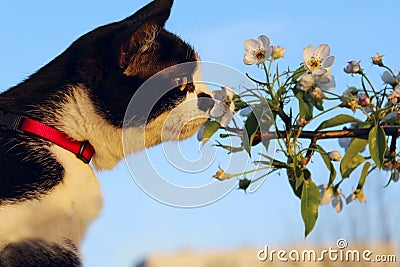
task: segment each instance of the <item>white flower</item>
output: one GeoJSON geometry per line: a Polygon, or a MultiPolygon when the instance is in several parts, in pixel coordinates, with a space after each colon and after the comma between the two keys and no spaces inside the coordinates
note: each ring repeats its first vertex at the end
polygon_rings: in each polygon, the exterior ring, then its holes
{"type": "Polygon", "coordinates": [[[400,79],[400,72],[395,78],[389,71],[385,71],[381,76],[381,78],[385,84],[389,84],[393,86],[397,85],[399,83],[400,79]]]}
{"type": "Polygon", "coordinates": [[[325,44],[321,44],[314,50],[312,44],[305,48],[303,52],[304,64],[306,70],[310,72],[314,75],[324,75],[329,73],[330,69],[334,62],[334,56],[329,56],[330,50],[329,46],[325,44]]]}
{"type": "Polygon", "coordinates": [[[351,74],[355,74],[360,72],[361,71],[360,62],[361,61],[356,61],[355,60],[348,62],[348,65],[344,68],[344,72],[351,74]]]}
{"type": "Polygon", "coordinates": [[[400,85],[397,85],[392,92],[390,96],[388,96],[388,99],[391,99],[392,104],[395,105],[399,104],[400,100],[400,85]]]}
{"type": "Polygon", "coordinates": [[[272,58],[273,60],[284,57],[285,49],[284,47],[280,46],[273,46],[272,54],[272,58]]]}
{"type": "Polygon", "coordinates": [[[306,92],[310,91],[314,88],[319,87],[320,89],[327,90],[331,90],[335,88],[336,84],[335,79],[333,75],[329,74],[322,76],[314,76],[310,74],[306,73],[300,77],[300,89],[306,92]]]}
{"type": "Polygon", "coordinates": [[[217,119],[220,122],[221,126],[226,127],[230,122],[233,118],[234,108],[235,110],[235,105],[232,99],[235,94],[233,90],[231,88],[227,87],[221,87],[221,90],[216,90],[211,93],[213,93],[213,97],[215,101],[214,107],[212,108],[210,112],[210,116],[217,119]]]}
{"type": "Polygon", "coordinates": [[[341,155],[339,151],[335,150],[330,152],[329,151],[328,155],[330,159],[330,160],[335,161],[340,161],[341,157],[341,155]]]}
{"type": "Polygon", "coordinates": [[[257,41],[253,39],[246,40],[244,44],[244,47],[246,51],[244,56],[244,60],[243,60],[245,64],[250,65],[257,63],[257,65],[259,65],[263,63],[268,59],[270,58],[273,51],[273,49],[270,45],[270,41],[268,37],[264,35],[262,35],[258,37],[258,41],[257,41]]]}
{"type": "Polygon", "coordinates": [[[325,184],[318,186],[321,196],[321,200],[320,205],[327,205],[332,202],[332,207],[334,208],[337,213],[341,212],[343,208],[343,200],[344,196],[341,191],[341,190],[334,187],[329,186],[325,184]]]}

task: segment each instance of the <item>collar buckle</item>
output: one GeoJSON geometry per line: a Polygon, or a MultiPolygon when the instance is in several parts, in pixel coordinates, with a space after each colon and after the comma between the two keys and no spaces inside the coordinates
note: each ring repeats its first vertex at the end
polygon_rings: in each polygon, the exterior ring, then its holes
{"type": "Polygon", "coordinates": [[[23,116],[5,112],[0,110],[0,130],[7,131],[16,131],[20,133],[22,133],[22,131],[20,129],[20,127],[24,118],[23,116]]]}
{"type": "Polygon", "coordinates": [[[91,149],[87,146],[91,146],[89,142],[87,141],[83,141],[81,145],[77,154],[76,153],[77,158],[83,161],[84,163],[89,164],[92,157],[94,153],[94,150],[89,157],[85,157],[84,153],[85,153],[86,148],[91,149]]]}

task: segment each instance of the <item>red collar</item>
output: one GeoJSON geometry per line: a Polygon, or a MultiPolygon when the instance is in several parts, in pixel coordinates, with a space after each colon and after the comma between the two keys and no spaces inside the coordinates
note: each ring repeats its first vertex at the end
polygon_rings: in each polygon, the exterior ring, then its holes
{"type": "Polygon", "coordinates": [[[85,163],[89,163],[95,152],[93,146],[87,141],[80,142],[73,139],[64,133],[56,129],[35,120],[18,115],[1,111],[0,112],[0,129],[7,131],[14,131],[22,133],[27,133],[35,135],[51,142],[73,153],[81,160],[85,163]]]}

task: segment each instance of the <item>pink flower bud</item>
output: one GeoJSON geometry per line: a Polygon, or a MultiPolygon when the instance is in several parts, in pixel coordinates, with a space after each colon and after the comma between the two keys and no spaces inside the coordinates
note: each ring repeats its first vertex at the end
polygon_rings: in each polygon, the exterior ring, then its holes
{"type": "Polygon", "coordinates": [[[360,95],[358,100],[358,104],[363,107],[367,107],[370,103],[370,98],[364,95],[360,95]]]}
{"type": "Polygon", "coordinates": [[[307,121],[303,118],[299,118],[296,122],[297,125],[301,127],[304,127],[307,123],[307,121]]]}

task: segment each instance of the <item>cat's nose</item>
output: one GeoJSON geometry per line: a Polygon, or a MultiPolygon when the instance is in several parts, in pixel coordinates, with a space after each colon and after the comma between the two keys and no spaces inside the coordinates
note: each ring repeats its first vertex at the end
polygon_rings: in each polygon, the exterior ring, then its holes
{"type": "Polygon", "coordinates": [[[197,95],[198,97],[198,108],[203,111],[206,112],[211,110],[214,106],[215,102],[211,96],[209,94],[202,92],[197,95]]]}

